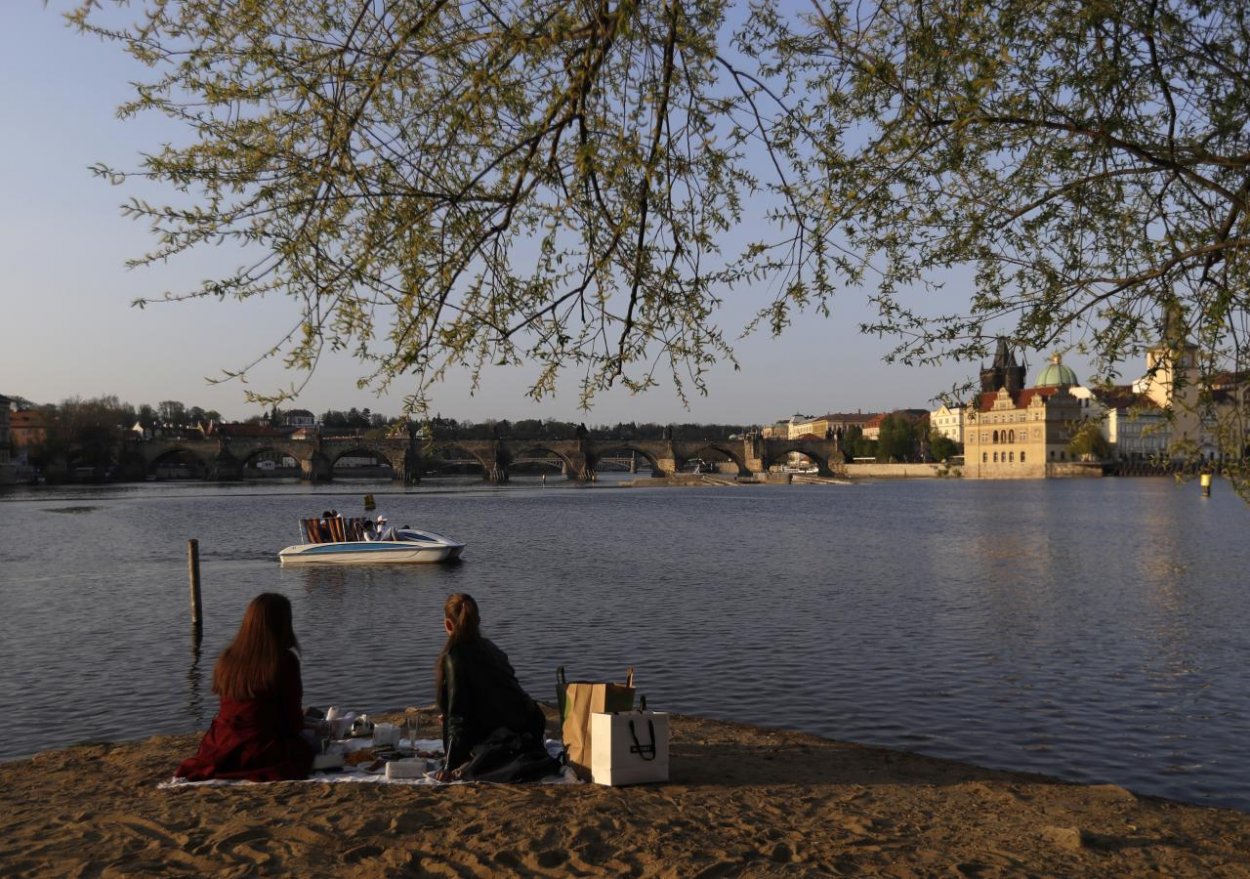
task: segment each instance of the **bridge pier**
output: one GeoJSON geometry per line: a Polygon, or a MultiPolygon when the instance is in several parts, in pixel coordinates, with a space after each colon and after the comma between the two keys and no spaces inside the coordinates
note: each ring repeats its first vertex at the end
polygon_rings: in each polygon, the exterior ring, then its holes
{"type": "Polygon", "coordinates": [[[302,480],[314,483],[323,483],[332,481],[332,463],[319,451],[313,453],[309,458],[300,460],[301,476],[302,480]]]}
{"type": "Polygon", "coordinates": [[[489,466],[485,468],[484,476],[485,480],[491,483],[500,485],[505,484],[509,481],[508,468],[511,462],[511,458],[501,439],[496,438],[492,444],[489,466]]]}
{"type": "Polygon", "coordinates": [[[243,463],[234,457],[224,446],[204,469],[204,480],[209,481],[236,481],[242,479],[243,469],[243,463]]]}
{"type": "Polygon", "coordinates": [[[398,467],[392,467],[395,471],[395,477],[405,485],[418,485],[425,472],[424,460],[418,449],[410,447],[404,454],[402,464],[398,467]]]}

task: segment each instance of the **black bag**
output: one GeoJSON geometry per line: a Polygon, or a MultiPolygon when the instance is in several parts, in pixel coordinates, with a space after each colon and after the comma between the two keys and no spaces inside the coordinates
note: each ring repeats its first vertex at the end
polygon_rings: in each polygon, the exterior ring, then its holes
{"type": "Polygon", "coordinates": [[[499,727],[471,750],[469,760],[460,768],[459,779],[467,781],[505,782],[519,782],[534,781],[560,772],[560,763],[548,754],[542,741],[531,734],[518,734],[504,727],[499,727]]]}

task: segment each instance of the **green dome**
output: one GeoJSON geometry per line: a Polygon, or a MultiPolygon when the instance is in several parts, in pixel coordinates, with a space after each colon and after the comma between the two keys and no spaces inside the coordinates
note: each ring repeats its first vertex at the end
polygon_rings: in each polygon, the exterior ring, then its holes
{"type": "Polygon", "coordinates": [[[1074,370],[1062,363],[1061,355],[1057,353],[1052,356],[1049,364],[1042,369],[1035,383],[1034,387],[1079,386],[1079,380],[1074,370]]]}

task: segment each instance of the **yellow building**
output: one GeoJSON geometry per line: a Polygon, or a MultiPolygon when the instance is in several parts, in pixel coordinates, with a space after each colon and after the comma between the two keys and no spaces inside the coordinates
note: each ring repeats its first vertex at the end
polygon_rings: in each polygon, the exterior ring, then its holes
{"type": "Polygon", "coordinates": [[[1053,474],[1056,465],[1071,463],[1067,445],[1084,417],[1083,402],[1069,391],[1071,387],[1078,384],[1075,374],[1056,355],[1032,388],[1023,388],[1024,366],[1018,363],[1004,340],[1000,340],[994,365],[982,371],[982,391],[965,411],[964,434],[965,462],[964,477],[1001,479],[1020,478],[1044,478],[1053,474]]]}

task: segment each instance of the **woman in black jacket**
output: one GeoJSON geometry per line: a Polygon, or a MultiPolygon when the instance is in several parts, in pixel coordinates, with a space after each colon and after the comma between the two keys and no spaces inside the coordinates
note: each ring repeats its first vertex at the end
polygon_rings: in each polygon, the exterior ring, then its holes
{"type": "Polygon", "coordinates": [[[528,735],[541,745],[546,720],[540,707],[521,687],[505,653],[480,633],[480,616],[476,601],[469,594],[455,593],[448,597],[444,607],[444,627],[448,635],[436,668],[436,686],[437,704],[443,716],[443,741],[446,757],[444,766],[435,777],[444,781],[457,778],[472,749],[502,727],[520,736],[528,735]]]}

